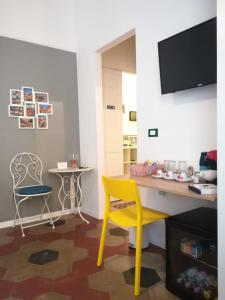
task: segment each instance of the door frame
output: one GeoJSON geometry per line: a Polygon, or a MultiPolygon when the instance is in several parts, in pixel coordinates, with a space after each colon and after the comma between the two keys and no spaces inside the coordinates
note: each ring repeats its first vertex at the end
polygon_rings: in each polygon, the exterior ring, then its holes
{"type": "Polygon", "coordinates": [[[104,123],[103,100],[103,96],[102,73],[102,55],[104,52],[121,43],[132,36],[136,35],[135,29],[131,29],[131,30],[117,38],[106,44],[97,50],[96,51],[96,73],[97,71],[96,78],[96,117],[97,139],[97,155],[98,177],[98,215],[101,220],[103,218],[104,210],[104,192],[101,178],[104,173],[105,168],[104,153],[104,123]]]}

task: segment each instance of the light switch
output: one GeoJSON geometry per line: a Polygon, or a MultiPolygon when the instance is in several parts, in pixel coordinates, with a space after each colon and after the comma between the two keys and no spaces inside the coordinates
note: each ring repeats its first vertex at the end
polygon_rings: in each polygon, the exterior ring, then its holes
{"type": "Polygon", "coordinates": [[[153,129],[148,129],[148,137],[158,137],[158,128],[151,128],[153,129]]]}

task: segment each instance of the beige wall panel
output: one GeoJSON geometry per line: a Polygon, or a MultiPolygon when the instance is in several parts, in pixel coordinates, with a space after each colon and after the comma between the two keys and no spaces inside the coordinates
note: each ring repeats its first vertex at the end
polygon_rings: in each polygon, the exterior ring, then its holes
{"type": "Polygon", "coordinates": [[[120,153],[105,153],[105,175],[108,176],[112,176],[123,175],[123,169],[122,158],[123,160],[122,152],[120,153]]]}
{"type": "Polygon", "coordinates": [[[103,52],[102,59],[103,67],[112,68],[124,71],[125,72],[136,73],[136,53],[135,36],[134,36],[117,45],[104,53],[103,52]]]}
{"type": "Polygon", "coordinates": [[[104,129],[105,135],[105,152],[121,152],[122,154],[122,143],[123,139],[122,134],[122,111],[120,110],[112,110],[104,109],[104,114],[105,120],[104,125],[105,125],[104,129]]]}
{"type": "Polygon", "coordinates": [[[103,68],[102,77],[103,75],[103,103],[105,108],[107,104],[108,105],[115,105],[117,109],[121,109],[122,103],[122,72],[120,71],[107,68],[103,68]]]}
{"type": "Polygon", "coordinates": [[[122,75],[121,71],[114,70],[106,68],[103,68],[103,91],[104,131],[104,141],[105,163],[105,170],[106,174],[110,176],[114,175],[118,175],[122,174],[123,170],[123,165],[122,132],[123,132],[122,125],[123,127],[122,118],[122,75]],[[107,109],[107,105],[113,106],[113,109],[107,109]]]}

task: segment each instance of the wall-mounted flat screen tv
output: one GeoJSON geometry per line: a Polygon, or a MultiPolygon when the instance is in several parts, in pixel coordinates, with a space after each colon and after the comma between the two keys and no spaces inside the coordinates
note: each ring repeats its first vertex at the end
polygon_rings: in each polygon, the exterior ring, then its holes
{"type": "Polygon", "coordinates": [[[215,83],[217,82],[217,50],[216,27],[216,17],[205,22],[177,34],[159,42],[158,41],[159,64],[160,69],[161,89],[162,94],[172,93],[178,91],[215,83]]]}

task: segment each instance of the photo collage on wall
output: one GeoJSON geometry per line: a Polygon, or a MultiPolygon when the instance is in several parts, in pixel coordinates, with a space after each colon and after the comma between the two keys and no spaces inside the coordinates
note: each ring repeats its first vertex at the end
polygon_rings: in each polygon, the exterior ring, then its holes
{"type": "Polygon", "coordinates": [[[8,108],[9,117],[18,117],[18,125],[20,129],[48,129],[48,116],[53,114],[53,105],[49,103],[49,94],[45,92],[37,92],[31,87],[22,87],[21,90],[17,89],[10,89],[10,104],[8,108]]]}

